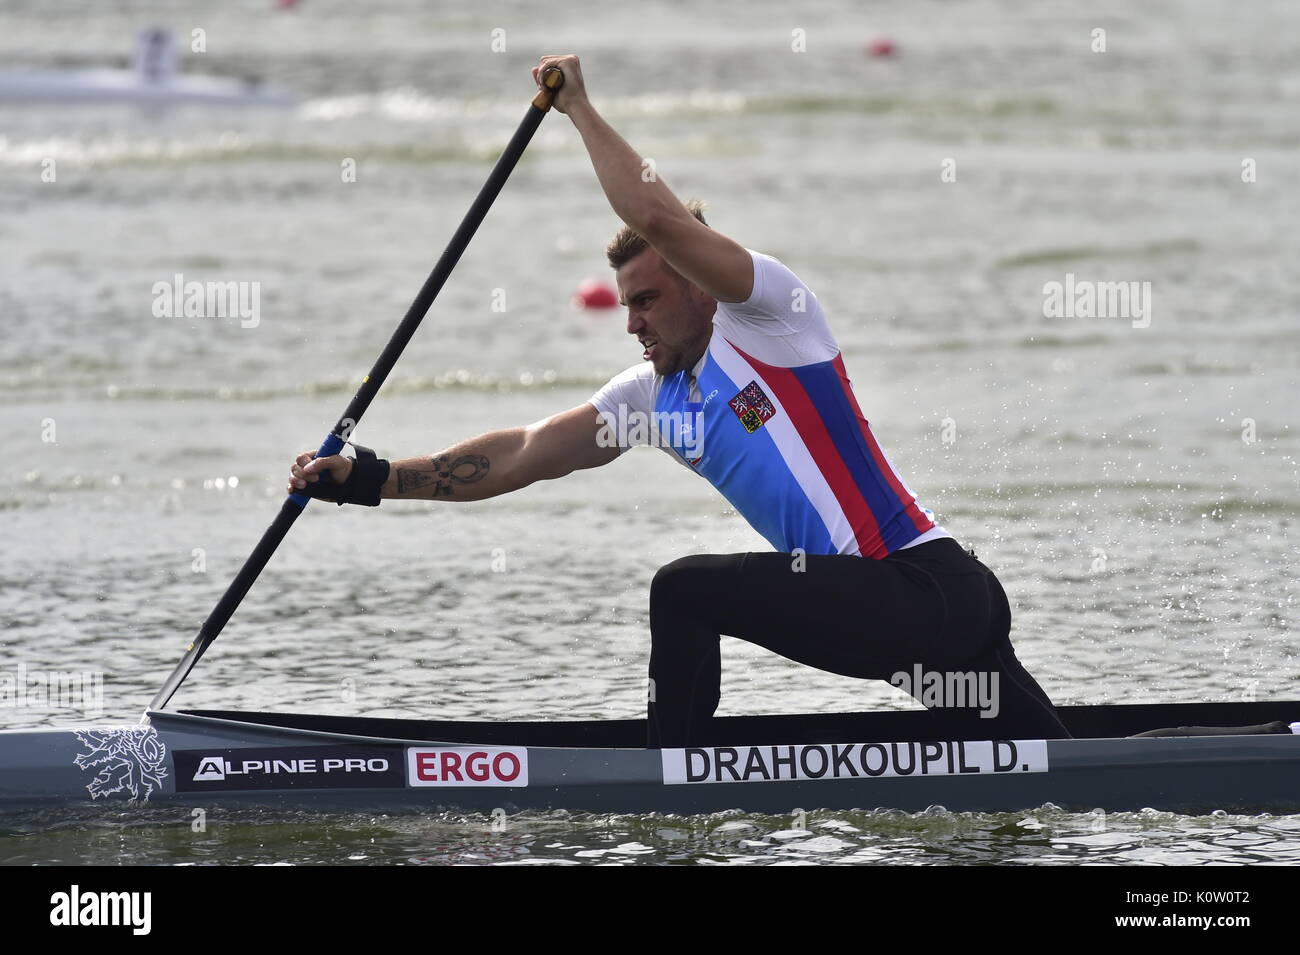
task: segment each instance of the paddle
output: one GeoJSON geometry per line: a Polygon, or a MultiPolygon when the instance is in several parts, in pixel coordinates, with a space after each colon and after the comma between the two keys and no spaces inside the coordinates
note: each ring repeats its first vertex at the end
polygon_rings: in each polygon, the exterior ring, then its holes
{"type": "MultiPolygon", "coordinates": [[[[410,308],[335,427],[319,446],[318,458],[339,453],[433,303],[513,169],[551,105],[556,92],[563,86],[563,72],[550,66],[541,75],[542,86],[530,106],[527,113],[410,308]]],[[[216,639],[311,498],[296,491],[288,495],[276,517],[203,624],[178,665],[150,703],[150,710],[164,708],[209,646],[216,639]]]]}

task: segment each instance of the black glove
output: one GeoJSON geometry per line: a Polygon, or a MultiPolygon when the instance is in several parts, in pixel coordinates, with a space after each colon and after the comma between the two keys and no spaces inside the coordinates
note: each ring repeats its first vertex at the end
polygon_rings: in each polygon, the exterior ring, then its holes
{"type": "Polygon", "coordinates": [[[354,504],[377,507],[381,501],[381,490],[389,475],[390,469],[389,461],[377,458],[374,450],[348,442],[357,452],[347,480],[340,484],[334,482],[328,471],[320,473],[318,481],[308,483],[300,492],[310,497],[331,500],[339,504],[354,504]]]}

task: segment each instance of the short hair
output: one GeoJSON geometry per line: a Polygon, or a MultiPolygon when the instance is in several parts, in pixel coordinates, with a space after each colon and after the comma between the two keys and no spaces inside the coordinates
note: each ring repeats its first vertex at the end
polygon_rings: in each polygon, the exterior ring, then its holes
{"type": "MultiPolygon", "coordinates": [[[[650,246],[646,240],[629,226],[624,225],[609,243],[606,249],[607,259],[612,269],[616,270],[641,253],[650,246]]],[[[700,200],[692,199],[685,203],[685,207],[698,221],[707,226],[703,211],[706,205],[700,200]]]]}

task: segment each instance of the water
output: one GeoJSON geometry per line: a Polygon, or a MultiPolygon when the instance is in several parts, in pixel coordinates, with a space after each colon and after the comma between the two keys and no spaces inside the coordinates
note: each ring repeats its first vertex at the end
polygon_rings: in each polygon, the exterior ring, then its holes
{"type": "Polygon", "coordinates": [[[414,816],[211,810],[198,832],[191,817],[164,811],[31,813],[6,818],[0,829],[7,864],[41,864],[57,861],[101,865],[122,864],[390,864],[413,865],[468,864],[551,865],[672,864],[777,865],[808,864],[943,865],[967,864],[1104,865],[1297,864],[1298,818],[1219,814],[1194,817],[1148,810],[1125,813],[1071,813],[1049,805],[1029,813],[953,813],[938,807],[917,814],[896,811],[812,812],[800,819],[729,812],[710,816],[628,815],[556,812],[519,814],[503,822],[451,813],[414,816]]]}
{"type": "MultiPolygon", "coordinates": [[[[544,26],[522,2],[443,10],[396,2],[354,6],[311,0],[290,14],[258,2],[224,7],[11,3],[0,14],[0,61],[30,67],[122,65],[134,30],[151,21],[207,30],[208,53],[182,56],[186,71],[258,75],[305,97],[291,112],[0,105],[0,395],[10,427],[0,471],[0,667],[104,671],[106,721],[134,721],[276,510],[289,457],[319,442],[396,323],[518,121],[531,94],[527,69],[541,51],[579,50],[595,103],[681,195],[707,198],[714,226],[789,263],[824,301],[872,427],[925,505],[1000,575],[1013,601],[1018,655],[1060,704],[1295,697],[1299,293],[1294,282],[1300,33],[1292,6],[1276,1],[1249,18],[1223,3],[1163,4],[1081,11],[1062,5],[829,3],[795,17],[777,2],[747,3],[744,15],[661,2],[631,10],[552,10],[544,26]],[[1151,322],[1043,317],[1043,285],[1066,277],[1152,283],[1151,322]],[[261,320],[154,317],[153,284],[185,279],[260,282],[261,320]],[[867,58],[861,44],[878,32],[897,39],[897,58],[867,58]],[[1107,53],[1089,49],[1095,26],[1107,29],[1107,53]],[[789,51],[794,28],[807,30],[807,53],[789,51]],[[492,29],[505,29],[507,52],[490,52],[492,29]],[[356,160],[357,182],[342,182],[343,160],[356,160]]],[[[375,511],[312,506],[177,699],[177,705],[490,719],[629,717],[643,711],[648,582],[656,567],[683,554],[767,548],[721,497],[655,450],[480,505],[389,504],[375,511]]],[[[492,833],[487,818],[236,818],[201,838],[132,814],[17,820],[0,835],[0,859],[15,862],[407,861],[848,862],[1296,861],[1295,819],[1128,815],[1106,820],[1049,809],[1033,814],[812,815],[810,836],[778,838],[790,819],[543,816],[492,833]]],[[[435,451],[475,432],[529,422],[574,405],[640,356],[618,313],[583,313],[568,304],[580,279],[606,276],[602,246],[616,226],[570,123],[549,116],[356,438],[392,457],[435,451]]],[[[803,669],[748,645],[725,641],[722,714],[907,707],[892,689],[803,669]]],[[[29,705],[4,714],[12,727],[83,722],[65,709],[29,705]]]]}

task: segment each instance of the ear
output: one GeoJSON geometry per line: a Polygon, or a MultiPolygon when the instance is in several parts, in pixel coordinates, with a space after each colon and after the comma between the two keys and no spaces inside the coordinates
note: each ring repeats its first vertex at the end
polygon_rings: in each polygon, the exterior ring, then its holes
{"type": "Polygon", "coordinates": [[[692,283],[688,283],[690,287],[690,293],[692,300],[702,307],[711,310],[716,306],[718,300],[711,295],[692,283]]]}

